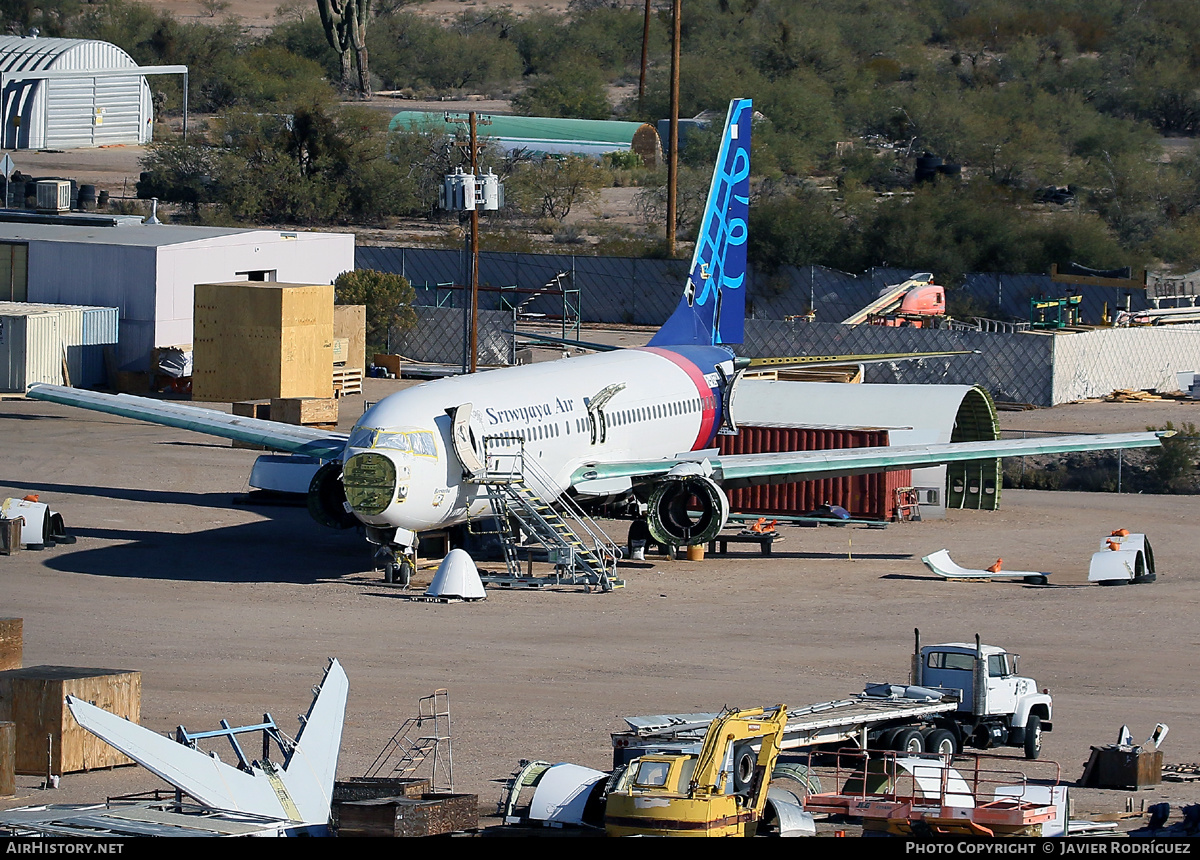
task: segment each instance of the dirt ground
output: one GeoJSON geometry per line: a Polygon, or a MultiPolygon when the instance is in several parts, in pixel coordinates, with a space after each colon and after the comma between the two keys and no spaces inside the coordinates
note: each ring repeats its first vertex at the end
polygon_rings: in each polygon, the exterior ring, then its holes
{"type": "MultiPolygon", "coordinates": [[[[24,663],[134,669],[143,673],[142,723],[157,730],[215,728],[222,717],[245,724],[269,711],[292,733],[329,656],[340,658],[352,683],[339,775],[360,775],[421,697],[442,686],[451,692],[455,789],[479,794],[481,808],[489,812],[519,758],[609,766],[609,732],[620,729],[622,715],[699,711],[780,702],[798,705],[845,697],[869,682],[905,679],[914,626],[928,642],[969,640],[975,634],[1023,654],[1021,668],[1055,696],[1054,732],[1046,736],[1044,757],[1061,763],[1063,779],[1077,779],[1093,744],[1111,743],[1124,723],[1140,741],[1162,720],[1172,728],[1163,750],[1168,763],[1200,762],[1200,729],[1191,660],[1197,649],[1200,578],[1194,566],[1200,498],[1004,491],[1001,512],[955,511],[945,521],[895,525],[883,530],[787,528],[772,558],[746,553],[696,562],[657,560],[623,566],[627,587],[613,593],[493,591],[483,603],[445,605],[415,602],[380,582],[361,537],[320,529],[302,508],[237,506],[256,454],[193,434],[31,401],[0,401],[1,496],[36,493],[62,513],[78,544],[0,558],[0,615],[24,618],[24,663]],[[1160,581],[1144,586],[1105,588],[1086,585],[1087,561],[1103,536],[1117,526],[1146,532],[1154,542],[1160,581]],[[940,582],[919,561],[942,546],[963,566],[984,566],[1003,555],[1007,568],[1049,570],[1052,584],[940,582]]],[[[1139,430],[1178,405],[1092,405],[1004,415],[1005,425],[1026,429],[1139,430]]],[[[58,792],[39,791],[35,777],[18,777],[19,795],[0,806],[91,800],[161,785],[151,774],[134,767],[66,776],[58,792]]],[[[1124,809],[1126,792],[1076,791],[1076,814],[1124,809]]],[[[1141,791],[1135,802],[1196,803],[1200,793],[1191,783],[1141,791]]],[[[342,400],[343,427],[362,413],[363,396],[342,400]]],[[[366,399],[376,400],[397,383],[368,379],[366,399]]]]}

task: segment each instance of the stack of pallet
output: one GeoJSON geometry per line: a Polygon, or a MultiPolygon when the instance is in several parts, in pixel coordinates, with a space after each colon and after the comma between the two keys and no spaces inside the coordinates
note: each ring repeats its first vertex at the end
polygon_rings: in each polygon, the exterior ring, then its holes
{"type": "Polygon", "coordinates": [[[334,397],[352,394],[361,394],[365,363],[365,339],[366,309],[364,305],[338,305],[334,307],[333,374],[333,387],[334,397]]]}

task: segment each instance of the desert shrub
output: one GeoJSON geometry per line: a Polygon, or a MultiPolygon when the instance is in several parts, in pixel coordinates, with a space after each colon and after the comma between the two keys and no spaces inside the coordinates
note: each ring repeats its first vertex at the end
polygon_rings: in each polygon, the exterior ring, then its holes
{"type": "Polygon", "coordinates": [[[390,330],[406,330],[416,325],[416,314],[412,307],[416,294],[407,279],[396,274],[366,269],[357,269],[340,274],[335,281],[335,302],[341,305],[366,305],[366,338],[369,352],[386,352],[390,330]]]}

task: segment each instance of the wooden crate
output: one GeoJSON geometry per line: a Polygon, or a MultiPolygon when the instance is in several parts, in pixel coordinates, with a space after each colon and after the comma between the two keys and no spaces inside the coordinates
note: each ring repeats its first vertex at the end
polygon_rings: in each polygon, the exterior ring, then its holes
{"type": "Polygon", "coordinates": [[[15,780],[16,724],[10,721],[0,721],[0,797],[7,797],[12,796],[16,793],[15,780]]]}
{"type": "Polygon", "coordinates": [[[44,775],[47,770],[48,736],[52,738],[52,751],[49,764],[54,775],[131,764],[131,760],[77,724],[67,708],[65,696],[73,695],[136,723],[140,718],[141,672],[116,669],[39,666],[0,672],[0,721],[16,722],[15,772],[21,774],[44,775]]]}
{"type": "Polygon", "coordinates": [[[349,340],[345,361],[346,366],[362,368],[366,366],[366,307],[362,305],[334,305],[334,338],[349,340]]]}
{"type": "Polygon", "coordinates": [[[195,288],[193,400],[229,402],[269,398],[330,397],[334,394],[329,373],[333,351],[333,285],[303,285],[274,282],[234,282],[215,284],[198,284],[195,288]]]}
{"type": "Polygon", "coordinates": [[[331,398],[276,398],[271,400],[271,414],[274,421],[303,426],[323,424],[336,424],[338,420],[338,403],[336,399],[331,398]]]}
{"type": "Polygon", "coordinates": [[[333,382],[335,397],[340,397],[346,395],[362,393],[362,385],[363,369],[359,367],[352,367],[342,368],[334,367],[333,382]]]}
{"type": "Polygon", "coordinates": [[[373,364],[378,367],[383,367],[399,379],[401,374],[401,358],[399,355],[375,354],[373,357],[373,364]]]}
{"type": "Polygon", "coordinates": [[[341,803],[339,818],[338,837],[361,836],[422,837],[478,828],[478,796],[471,794],[425,794],[419,797],[397,797],[341,803]]]}
{"type": "Polygon", "coordinates": [[[333,342],[333,361],[335,366],[346,364],[349,350],[349,338],[344,338],[334,337],[333,342]]]}
{"type": "Polygon", "coordinates": [[[18,669],[22,666],[23,652],[23,622],[21,618],[0,618],[0,670],[18,669]]]}
{"type": "MultiPolygon", "coordinates": [[[[255,418],[263,420],[271,420],[271,400],[253,400],[232,403],[232,414],[243,417],[255,418]]],[[[235,439],[232,442],[232,447],[242,449],[266,451],[266,446],[235,439]]]]}
{"type": "Polygon", "coordinates": [[[351,802],[383,798],[408,797],[420,797],[431,792],[431,784],[429,778],[351,777],[349,779],[335,781],[333,795],[334,803],[351,802]]]}

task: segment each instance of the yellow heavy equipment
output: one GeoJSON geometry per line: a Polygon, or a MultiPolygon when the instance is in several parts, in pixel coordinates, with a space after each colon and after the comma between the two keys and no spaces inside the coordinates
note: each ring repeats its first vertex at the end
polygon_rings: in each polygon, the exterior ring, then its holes
{"type": "Polygon", "coordinates": [[[613,836],[645,835],[668,836],[755,836],[767,801],[768,784],[780,751],[780,745],[787,719],[786,707],[781,704],[767,709],[727,710],[711,723],[698,754],[653,754],[634,759],[608,795],[605,816],[606,833],[613,836]]]}

